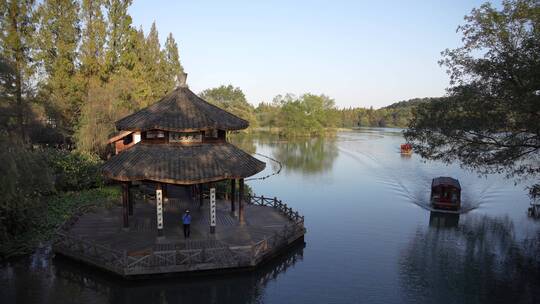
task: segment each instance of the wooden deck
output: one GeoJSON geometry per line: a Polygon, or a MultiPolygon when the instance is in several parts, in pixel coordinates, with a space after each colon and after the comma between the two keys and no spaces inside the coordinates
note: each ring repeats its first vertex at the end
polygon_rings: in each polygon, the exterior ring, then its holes
{"type": "Polygon", "coordinates": [[[122,229],[122,212],[120,207],[82,212],[66,223],[58,233],[58,238],[54,246],[55,252],[125,276],[156,274],[202,270],[213,270],[254,266],[285,248],[294,241],[303,237],[305,230],[302,217],[278,200],[254,196],[246,197],[245,212],[245,223],[241,225],[236,215],[230,212],[230,203],[221,199],[217,203],[217,221],[215,234],[210,234],[209,219],[210,212],[207,199],[201,208],[198,201],[193,200],[183,188],[176,187],[169,190],[169,200],[164,203],[164,236],[157,237],[155,205],[153,200],[136,200],[133,215],[129,217],[129,229],[122,229]],[[189,209],[192,215],[191,238],[184,239],[181,219],[184,209],[189,209]]]}

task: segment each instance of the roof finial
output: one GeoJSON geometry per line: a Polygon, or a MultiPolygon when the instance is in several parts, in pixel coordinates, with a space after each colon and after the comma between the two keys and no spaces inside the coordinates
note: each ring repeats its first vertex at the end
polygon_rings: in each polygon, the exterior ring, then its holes
{"type": "Polygon", "coordinates": [[[182,71],[182,72],[179,73],[178,78],[178,86],[181,87],[187,87],[186,81],[187,79],[187,73],[186,73],[182,71]]]}

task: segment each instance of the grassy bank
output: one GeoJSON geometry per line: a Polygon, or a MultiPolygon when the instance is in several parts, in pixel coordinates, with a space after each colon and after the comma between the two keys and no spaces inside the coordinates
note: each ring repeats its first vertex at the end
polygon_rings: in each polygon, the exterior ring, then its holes
{"type": "Polygon", "coordinates": [[[63,223],[73,215],[76,210],[82,206],[87,206],[106,207],[111,206],[119,202],[120,192],[118,187],[110,186],[103,186],[103,187],[86,190],[59,193],[54,195],[42,197],[39,212],[35,212],[35,217],[31,222],[31,226],[22,234],[18,234],[17,236],[2,243],[0,250],[0,257],[8,258],[13,256],[31,253],[37,247],[47,244],[53,239],[56,229],[63,223]]]}

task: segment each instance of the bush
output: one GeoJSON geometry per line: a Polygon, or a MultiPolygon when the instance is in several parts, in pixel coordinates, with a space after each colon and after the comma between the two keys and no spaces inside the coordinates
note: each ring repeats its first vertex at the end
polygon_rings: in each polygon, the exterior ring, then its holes
{"type": "Polygon", "coordinates": [[[1,251],[5,250],[13,240],[33,227],[34,221],[39,215],[40,210],[43,205],[41,199],[45,195],[50,194],[54,192],[53,180],[53,174],[49,169],[44,155],[38,152],[27,150],[20,146],[0,138],[0,187],[1,198],[0,201],[0,235],[1,251]]]}
{"type": "Polygon", "coordinates": [[[0,191],[2,195],[0,201],[0,258],[27,252],[34,246],[40,242],[48,239],[53,235],[55,228],[71,215],[77,207],[85,204],[107,202],[119,196],[118,190],[107,188],[98,188],[103,184],[100,172],[101,161],[98,157],[91,155],[52,149],[36,150],[31,150],[0,136],[0,191]],[[78,192],[64,192],[66,191],[80,191],[78,192]]]}
{"type": "Polygon", "coordinates": [[[100,169],[102,162],[98,156],[92,154],[51,149],[44,150],[48,161],[48,164],[54,173],[55,179],[55,189],[58,191],[74,191],[99,187],[103,185],[103,180],[101,176],[100,169]]]}
{"type": "MultiPolygon", "coordinates": [[[[103,187],[75,192],[65,192],[41,198],[41,203],[34,205],[33,212],[25,214],[24,222],[28,224],[15,234],[6,234],[2,235],[2,245],[0,248],[0,259],[16,255],[24,254],[30,252],[39,244],[51,240],[54,236],[57,228],[73,215],[76,210],[81,206],[94,205],[97,207],[109,207],[119,201],[120,191],[118,187],[103,187]]],[[[17,222],[22,222],[22,219],[16,217],[17,222]]]]}

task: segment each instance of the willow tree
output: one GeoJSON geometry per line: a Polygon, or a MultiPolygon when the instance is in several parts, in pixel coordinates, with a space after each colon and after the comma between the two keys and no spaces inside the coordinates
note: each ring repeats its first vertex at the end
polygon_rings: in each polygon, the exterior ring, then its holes
{"type": "MultiPolygon", "coordinates": [[[[497,172],[506,173],[508,177],[538,177],[540,170],[540,2],[533,0],[503,1],[502,8],[498,9],[487,3],[472,11],[465,19],[465,24],[457,28],[463,36],[461,47],[446,50],[440,63],[447,68],[451,80],[447,98],[418,106],[404,136],[413,143],[416,151],[426,158],[451,162],[458,160],[465,166],[473,168],[483,173],[497,172]]],[[[530,191],[533,196],[538,194],[538,186],[530,191]]]]}

